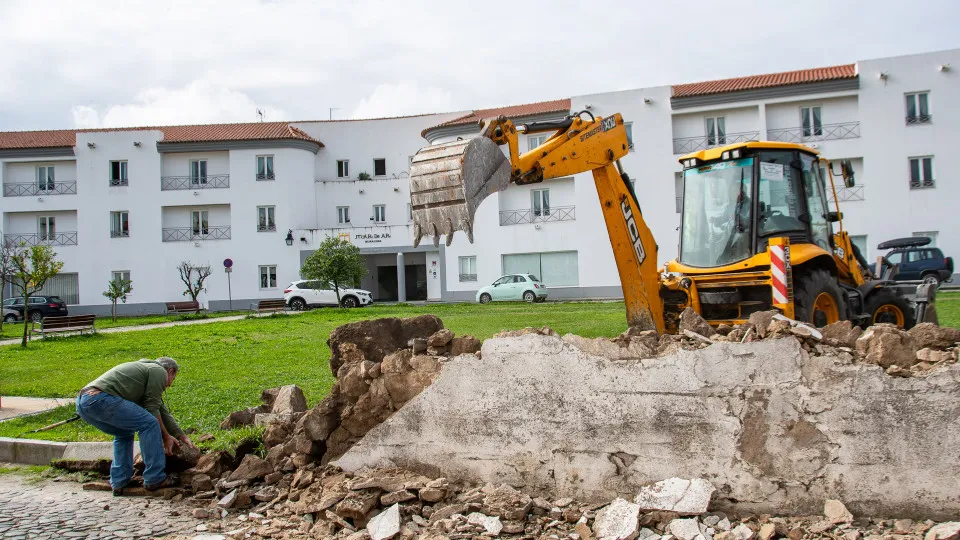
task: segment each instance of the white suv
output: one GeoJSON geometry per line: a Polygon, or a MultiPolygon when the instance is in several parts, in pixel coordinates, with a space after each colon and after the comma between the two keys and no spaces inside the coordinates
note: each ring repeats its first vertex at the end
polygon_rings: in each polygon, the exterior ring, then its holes
{"type": "MultiPolygon", "coordinates": [[[[284,300],[291,309],[301,311],[316,306],[337,306],[337,295],[332,285],[316,280],[297,280],[287,286],[284,292],[284,300]]],[[[339,288],[340,300],[343,307],[349,308],[365,306],[372,303],[371,293],[365,290],[349,288],[339,288]]]]}

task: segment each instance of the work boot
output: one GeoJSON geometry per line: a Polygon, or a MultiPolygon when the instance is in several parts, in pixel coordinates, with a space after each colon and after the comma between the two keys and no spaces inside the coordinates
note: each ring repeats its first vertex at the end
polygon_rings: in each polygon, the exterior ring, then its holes
{"type": "Polygon", "coordinates": [[[164,480],[158,483],[149,485],[145,484],[144,487],[145,490],[152,492],[160,489],[169,488],[180,486],[180,481],[179,477],[175,474],[169,474],[164,480]]]}

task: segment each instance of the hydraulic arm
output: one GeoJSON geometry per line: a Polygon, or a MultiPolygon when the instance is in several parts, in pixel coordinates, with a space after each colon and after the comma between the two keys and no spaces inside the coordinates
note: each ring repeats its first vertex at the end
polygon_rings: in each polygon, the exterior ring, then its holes
{"type": "Polygon", "coordinates": [[[474,218],[478,205],[489,195],[507,188],[511,182],[520,185],[532,184],[588,171],[592,172],[623,289],[629,325],[664,332],[664,322],[657,263],[657,247],[651,232],[644,222],[633,187],[618,161],[629,152],[626,130],[620,114],[597,118],[587,111],[558,121],[515,125],[511,120],[501,117],[486,120],[480,137],[430,146],[419,151],[413,160],[410,172],[410,185],[414,227],[414,246],[418,245],[423,236],[431,236],[438,247],[440,235],[447,235],[446,244],[450,245],[454,231],[463,230],[472,243],[474,218]],[[523,154],[519,154],[518,131],[522,133],[555,132],[542,145],[523,154]],[[504,144],[509,148],[509,161],[500,148],[504,144]]]}

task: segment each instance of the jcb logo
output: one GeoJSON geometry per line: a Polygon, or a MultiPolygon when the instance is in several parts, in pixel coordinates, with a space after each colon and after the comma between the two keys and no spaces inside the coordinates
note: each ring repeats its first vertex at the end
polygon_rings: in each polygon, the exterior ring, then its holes
{"type": "Polygon", "coordinates": [[[636,254],[638,267],[642,264],[645,259],[645,255],[635,217],[629,204],[628,199],[624,197],[621,202],[621,208],[630,237],[636,254]]]}

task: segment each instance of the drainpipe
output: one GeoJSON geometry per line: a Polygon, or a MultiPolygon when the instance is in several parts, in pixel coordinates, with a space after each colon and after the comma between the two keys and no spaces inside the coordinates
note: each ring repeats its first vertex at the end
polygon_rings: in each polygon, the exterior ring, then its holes
{"type": "Polygon", "coordinates": [[[398,302],[406,302],[405,279],[405,273],[404,254],[401,252],[397,252],[397,270],[398,292],[398,302]]]}

